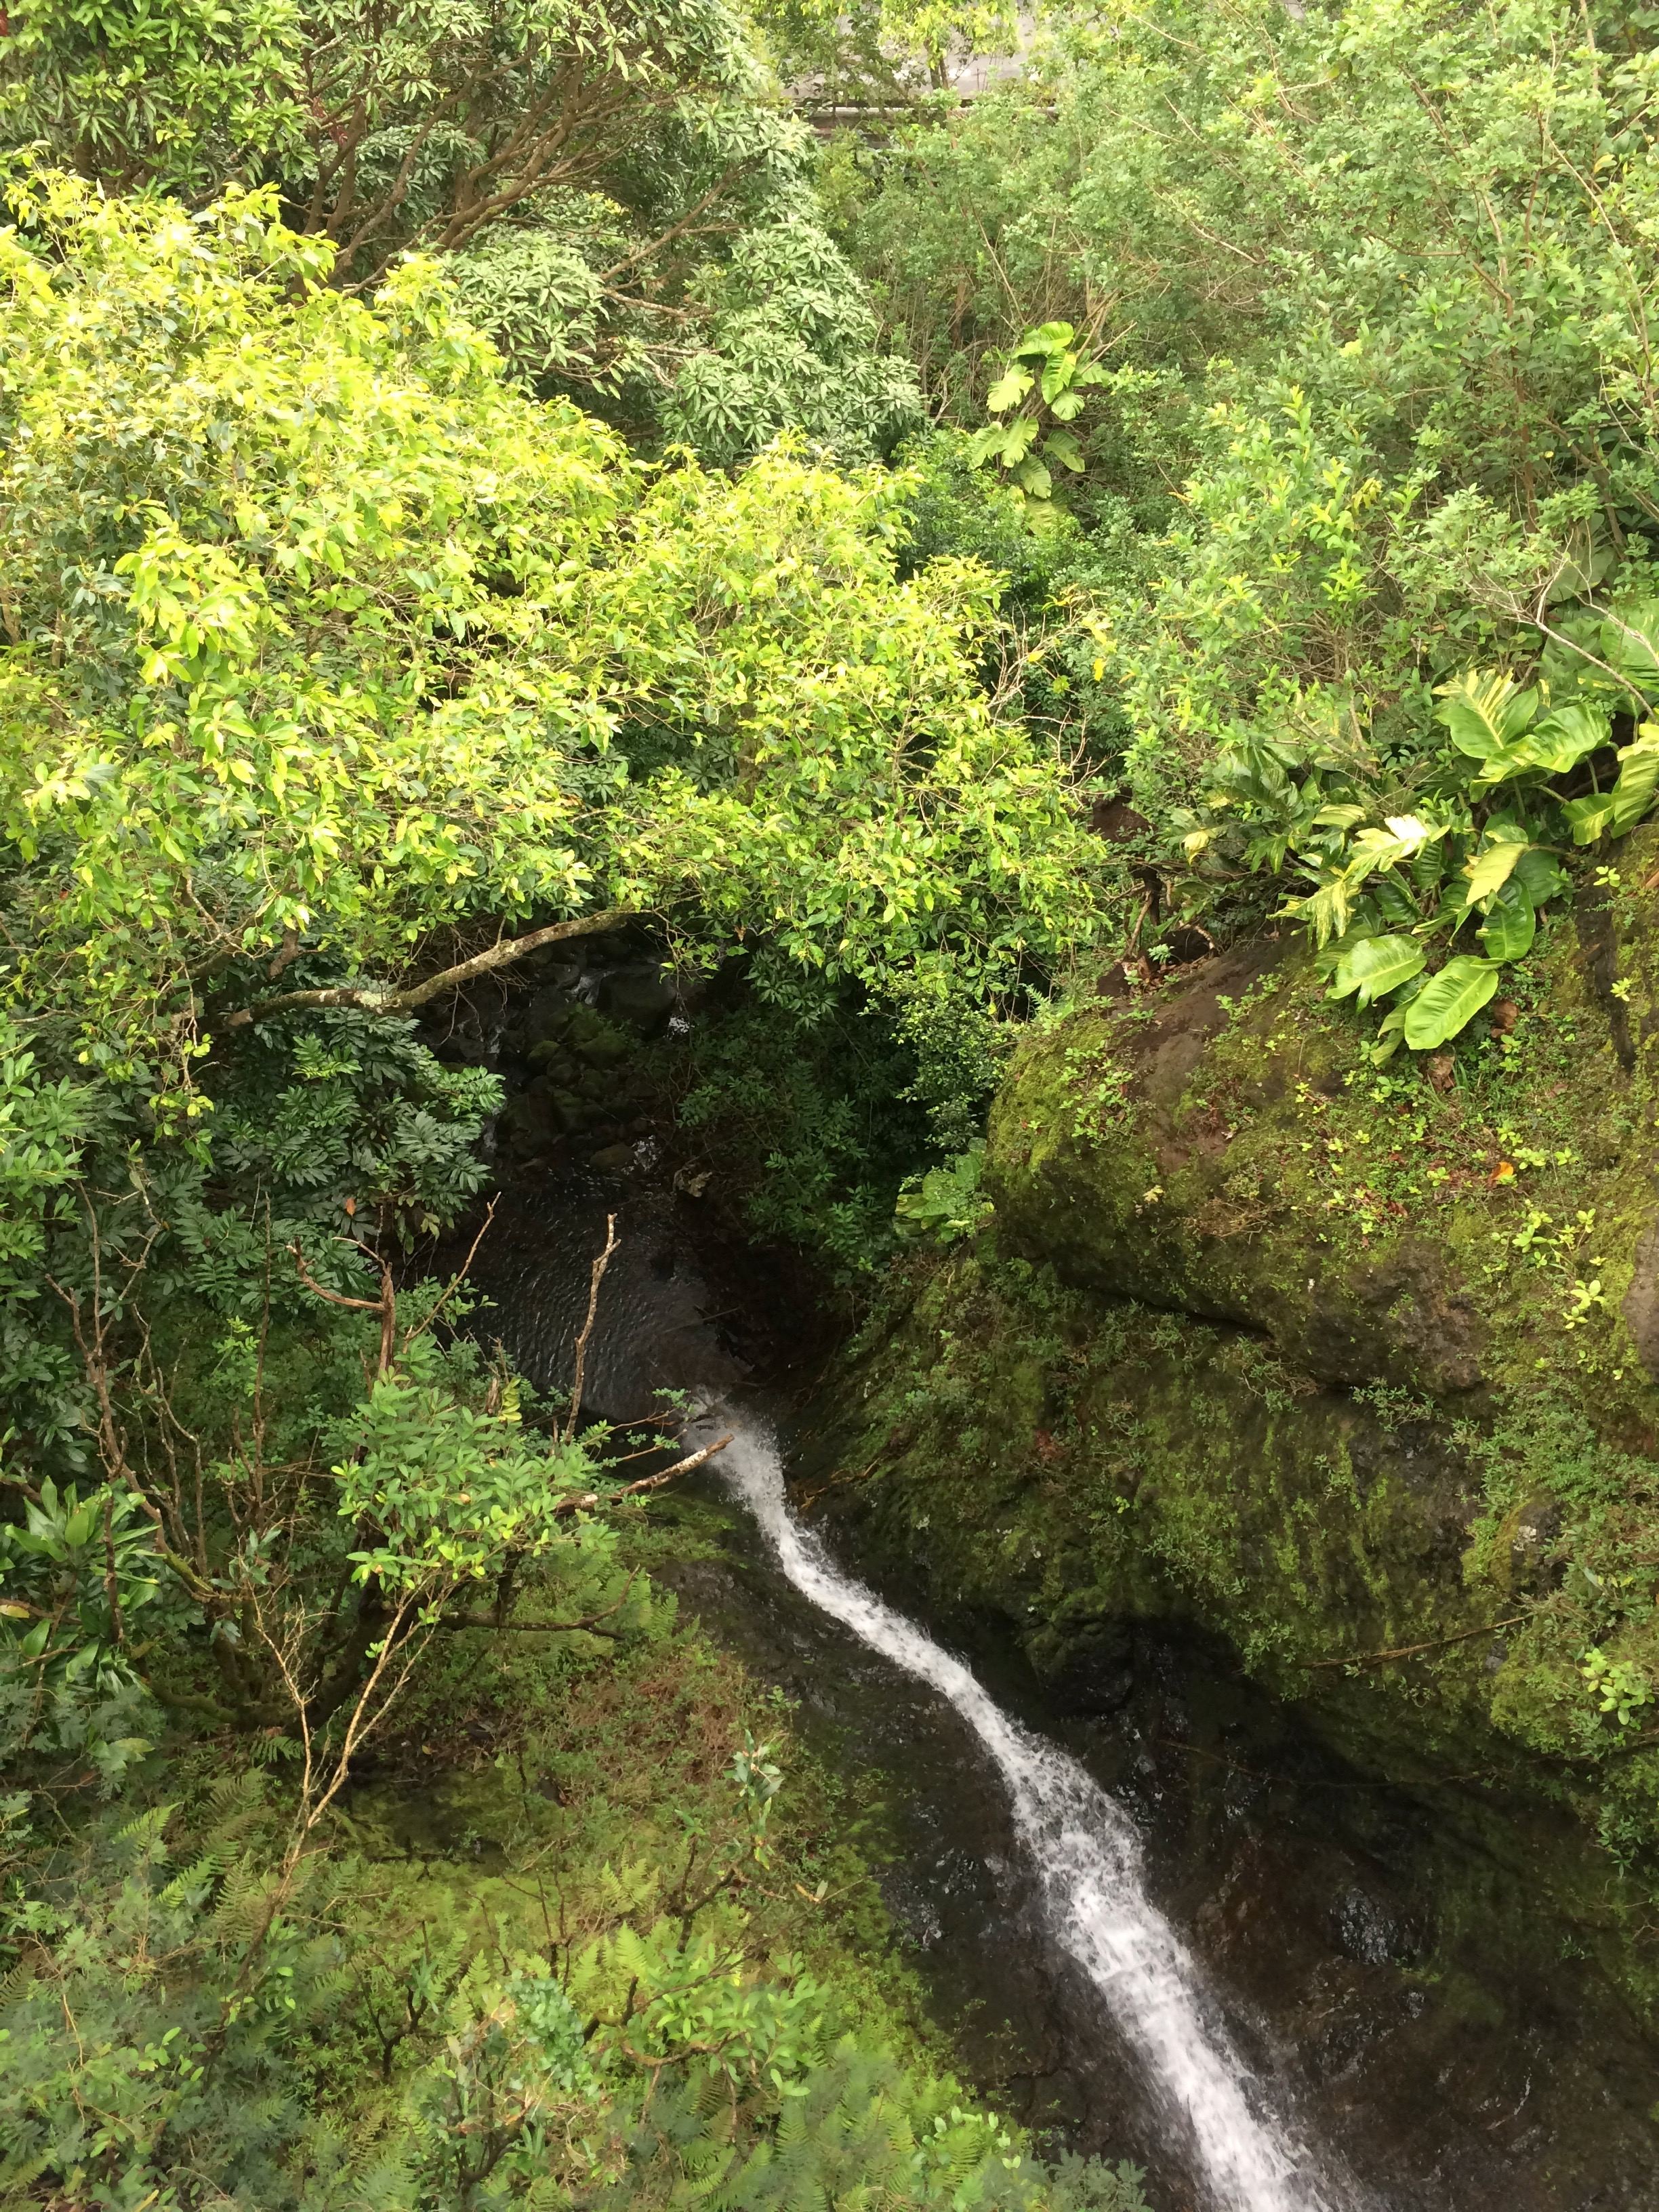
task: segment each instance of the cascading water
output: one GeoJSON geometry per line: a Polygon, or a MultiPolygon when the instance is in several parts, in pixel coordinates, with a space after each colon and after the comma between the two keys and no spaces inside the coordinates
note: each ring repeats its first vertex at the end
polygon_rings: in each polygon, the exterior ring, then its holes
{"type": "Polygon", "coordinates": [[[717,1463],[726,1482],[753,1514],[788,1581],[806,1598],[900,1668],[930,1685],[957,1711],[992,1759],[1010,1794],[1017,1832],[1034,1860],[1056,1937],[1101,1996],[1141,2060],[1161,2116],[1184,2132],[1218,2212],[1342,2212],[1351,2201],[1266,2112],[1256,2084],[1206,2000],[1193,1958],[1145,1892],[1140,1839],[1127,1816],[1074,1759],[1005,1715],[968,1668],[833,1563],[817,1535],[799,1524],[787,1506],[781,1457],[771,1437],[744,1418],[721,1411],[718,1423],[735,1434],[717,1463]]]}

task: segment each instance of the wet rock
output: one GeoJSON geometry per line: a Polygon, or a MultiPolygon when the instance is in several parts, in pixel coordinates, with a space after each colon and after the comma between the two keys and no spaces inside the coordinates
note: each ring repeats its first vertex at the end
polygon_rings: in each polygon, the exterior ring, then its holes
{"type": "Polygon", "coordinates": [[[1405,1929],[1385,1900],[1357,1885],[1345,1888],[1335,1900],[1333,1930],[1338,1948],[1350,1959],[1372,1965],[1386,1965],[1404,1956],[1415,1948],[1411,1932],[1405,1929]]]}
{"type": "Polygon", "coordinates": [[[521,1091],[509,1098],[501,1115],[497,1128],[514,1150],[526,1153],[537,1151],[562,1134],[561,1119],[552,1097],[531,1091],[521,1091]]]}
{"type": "Polygon", "coordinates": [[[627,1058],[633,1048],[630,1039],[618,1031],[603,1027],[591,1030],[581,1035],[573,1035],[573,1047],[577,1054],[593,1069],[613,1068],[627,1058]]]}
{"type": "Polygon", "coordinates": [[[1133,1638],[1130,1625],[1118,1618],[1095,1618],[1070,1626],[1049,1626],[1027,1638],[1027,1654],[1045,1692],[1061,1712],[1083,1717],[1102,1717],[1121,1710],[1134,1688],[1133,1638]]]}
{"type": "Polygon", "coordinates": [[[655,1036],[665,1028],[676,1005],[677,993],[671,975],[659,963],[615,970],[606,977],[601,994],[601,1006],[606,1016],[643,1037],[655,1036]]]}
{"type": "Polygon", "coordinates": [[[626,1173],[635,1164],[634,1146],[624,1142],[610,1145],[590,1155],[590,1165],[598,1172],[608,1174],[626,1173]]]}
{"type": "Polygon", "coordinates": [[[1554,1498],[1545,1494],[1527,1501],[1514,1516],[1510,1533],[1510,1588],[1515,1592],[1533,1591],[1549,1586],[1558,1578],[1552,1571],[1551,1553],[1561,1534],[1563,1523],[1561,1506],[1554,1498]]]}
{"type": "Polygon", "coordinates": [[[526,1006],[521,1021],[526,1049],[563,1036],[576,1008],[565,990],[549,984],[534,991],[526,1006]]]}

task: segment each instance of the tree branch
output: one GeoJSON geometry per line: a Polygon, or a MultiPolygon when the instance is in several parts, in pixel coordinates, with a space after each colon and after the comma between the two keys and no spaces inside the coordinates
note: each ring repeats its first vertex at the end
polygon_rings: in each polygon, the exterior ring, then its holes
{"type": "Polygon", "coordinates": [[[596,1625],[619,1612],[629,1601],[641,1570],[636,1567],[629,1572],[621,1596],[612,1603],[581,1620],[560,1621],[505,1620],[495,1616],[472,1613],[440,1614],[436,1626],[452,1629],[474,1628],[491,1632],[504,1629],[538,1633],[597,1632],[612,1638],[614,1632],[599,1630],[596,1625]]]}
{"type": "Polygon", "coordinates": [[[615,278],[634,265],[655,255],[684,231],[713,201],[721,195],[731,183],[752,165],[746,161],[734,162],[669,230],[599,273],[599,282],[609,286],[615,278]]]}
{"type": "Polygon", "coordinates": [[[514,962],[547,944],[600,932],[635,917],[629,909],[606,909],[555,923],[518,938],[501,940],[483,952],[403,990],[380,991],[362,987],[336,987],[284,994],[230,1014],[226,1027],[246,1026],[281,1012],[311,1007],[356,1007],[384,1014],[415,1011],[444,992],[514,962]]]}
{"type": "Polygon", "coordinates": [[[599,1291],[610,1261],[617,1247],[615,1228],[615,1214],[607,1218],[606,1245],[592,1266],[590,1294],[586,1319],[575,1346],[573,1384],[568,1416],[563,1432],[564,1440],[569,1442],[574,1436],[582,1400],[584,1375],[586,1354],[595,1320],[599,1291]]]}
{"type": "Polygon", "coordinates": [[[1358,1655],[1304,1662],[1310,1671],[1367,1666],[1402,1659],[1458,1643],[1475,1639],[1528,1621],[1531,1614],[1512,1616],[1419,1644],[1358,1655]]]}
{"type": "Polygon", "coordinates": [[[560,1501],[551,1510],[556,1515],[614,1503],[621,1498],[655,1491],[671,1481],[705,1463],[733,1440],[735,1432],[730,1432],[656,1475],[646,1478],[603,1496],[595,1491],[560,1501]]]}

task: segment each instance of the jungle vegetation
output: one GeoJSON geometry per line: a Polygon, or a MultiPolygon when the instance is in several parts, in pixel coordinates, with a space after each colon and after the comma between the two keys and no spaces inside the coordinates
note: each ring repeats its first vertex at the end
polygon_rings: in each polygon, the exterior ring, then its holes
{"type": "Polygon", "coordinates": [[[750,994],[688,1075],[690,1115],[731,1127],[761,1225],[851,1281],[885,1263],[900,1178],[928,1171],[900,1220],[972,1230],[975,1134],[1010,1038],[1106,953],[1144,969],[1279,915],[1306,927],[1382,1057],[1455,1039],[1602,840],[1640,821],[1659,791],[1659,476],[1653,441],[1656,20],[1641,7],[1441,0],[1151,0],[1014,23],[1004,10],[560,0],[417,8],[303,0],[18,0],[0,32],[0,491],[7,550],[0,591],[0,1726],[5,1730],[0,2203],[110,2207],[885,2203],[1132,2207],[1133,2175],[1043,2161],[953,2083],[889,1960],[847,1808],[756,1696],[651,1588],[653,1522],[619,1439],[533,1395],[466,1332],[467,1285],[422,1257],[482,1191],[497,1079],[433,1054],[422,1011],[537,948],[640,919],[686,969],[743,965],[750,994]],[[394,1743],[456,1757],[487,1710],[495,1857],[419,1869],[351,1813],[366,1756],[394,1743]],[[1020,47],[1018,65],[964,106],[953,76],[969,52],[1020,47]]]}

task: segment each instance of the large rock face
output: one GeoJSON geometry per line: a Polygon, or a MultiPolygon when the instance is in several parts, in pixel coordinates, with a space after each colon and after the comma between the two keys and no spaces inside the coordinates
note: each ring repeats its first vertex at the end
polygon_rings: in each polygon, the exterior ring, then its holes
{"type": "Polygon", "coordinates": [[[922,1577],[940,1610],[1005,1620],[1060,1701],[1099,1712],[1121,1693],[1127,1627],[1155,1618],[1224,1637],[1249,1671],[1304,1705],[1334,1747],[1391,1778],[1501,1771],[1511,1807],[1547,1802],[1577,1815],[1616,1850],[1550,1879],[1600,1891],[1610,1969],[1644,1998],[1653,1974],[1616,1935],[1620,1879],[1650,1890],[1659,1807],[1659,910],[1650,831],[1541,943],[1480,1030],[1432,1061],[1370,1062],[1376,1018],[1328,1003],[1304,952],[1279,941],[1238,948],[1131,996],[1100,997],[1028,1042],[994,1106],[986,1169],[997,1219],[974,1251],[918,1264],[901,1324],[889,1314],[848,1376],[829,1498],[865,1523],[862,1537],[922,1577]]]}

